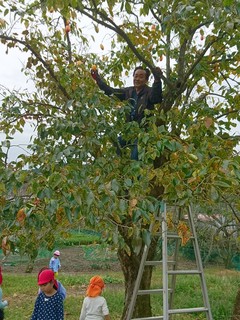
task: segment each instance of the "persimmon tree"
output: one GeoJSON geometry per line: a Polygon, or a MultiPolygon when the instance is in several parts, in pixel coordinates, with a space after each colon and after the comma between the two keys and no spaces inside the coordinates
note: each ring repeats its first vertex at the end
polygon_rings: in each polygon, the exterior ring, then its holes
{"type": "MultiPolygon", "coordinates": [[[[222,192],[237,194],[239,189],[240,165],[236,148],[240,136],[231,133],[239,119],[239,4],[233,0],[226,0],[222,2],[207,1],[89,1],[65,0],[19,1],[1,1],[0,40],[6,51],[19,50],[29,55],[26,64],[22,71],[34,81],[36,90],[32,92],[2,89],[1,119],[0,128],[7,135],[1,145],[0,194],[2,236],[9,236],[12,246],[29,241],[35,250],[44,243],[52,246],[56,232],[62,232],[75,225],[90,226],[101,232],[104,238],[118,248],[118,254],[125,279],[125,302],[122,319],[126,316],[136,277],[144,244],[151,242],[149,258],[153,257],[156,245],[148,231],[148,226],[158,209],[160,200],[185,205],[191,202],[210,204],[218,201],[222,192]],[[128,103],[120,103],[115,97],[106,97],[98,88],[89,73],[92,64],[96,65],[107,81],[114,86],[124,86],[126,76],[130,75],[135,66],[141,64],[152,70],[156,66],[161,66],[163,73],[164,100],[146,118],[147,126],[124,122],[125,114],[129,109],[128,103]],[[31,121],[36,132],[29,146],[29,154],[24,153],[14,162],[8,162],[6,149],[10,148],[12,135],[23,132],[25,123],[31,121]],[[139,161],[131,161],[128,149],[118,158],[114,145],[120,131],[130,140],[138,136],[139,150],[139,161]],[[93,49],[95,42],[99,49],[98,55],[93,49]]],[[[150,298],[139,296],[134,315],[151,316],[150,298]]],[[[141,284],[141,288],[148,288],[151,280],[152,268],[147,267],[141,284]]],[[[240,206],[239,199],[236,195],[236,206],[240,206]]]]}

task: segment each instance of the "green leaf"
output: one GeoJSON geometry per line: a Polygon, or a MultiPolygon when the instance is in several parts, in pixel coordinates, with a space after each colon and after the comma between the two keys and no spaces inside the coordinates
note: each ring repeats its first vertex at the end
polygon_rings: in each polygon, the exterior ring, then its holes
{"type": "Polygon", "coordinates": [[[125,187],[131,187],[132,185],[132,180],[128,178],[126,179],[124,179],[124,183],[125,187]]]}
{"type": "Polygon", "coordinates": [[[90,207],[91,206],[93,202],[95,197],[94,196],[93,192],[91,191],[89,191],[87,195],[86,202],[88,207],[90,207]]]}
{"type": "Polygon", "coordinates": [[[215,183],[215,185],[220,187],[227,188],[231,187],[231,183],[229,181],[225,181],[217,180],[219,181],[215,181],[214,185],[215,183]]]}
{"type": "Polygon", "coordinates": [[[151,241],[151,232],[150,234],[149,230],[144,230],[146,229],[142,230],[142,235],[144,243],[148,246],[150,245],[151,241]]]}
{"type": "Polygon", "coordinates": [[[126,200],[122,199],[120,199],[119,204],[119,208],[121,212],[121,213],[125,213],[127,209],[127,204],[126,200]]]}
{"type": "Polygon", "coordinates": [[[115,179],[113,179],[111,183],[111,187],[114,192],[117,193],[119,190],[119,185],[117,180],[115,179]]]}
{"type": "Polygon", "coordinates": [[[56,172],[57,173],[53,173],[49,178],[49,186],[53,189],[54,189],[63,183],[62,175],[61,174],[56,172]]]}
{"type": "Polygon", "coordinates": [[[229,7],[233,4],[233,0],[224,0],[223,2],[223,6],[229,7]]]}
{"type": "Polygon", "coordinates": [[[125,8],[127,13],[130,14],[131,14],[132,10],[130,3],[126,1],[125,4],[125,8]]]}

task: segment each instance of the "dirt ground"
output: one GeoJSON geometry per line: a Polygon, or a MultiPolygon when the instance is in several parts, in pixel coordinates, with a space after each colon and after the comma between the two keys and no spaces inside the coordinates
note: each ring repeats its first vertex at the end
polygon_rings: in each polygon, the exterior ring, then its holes
{"type": "MultiPolygon", "coordinates": [[[[79,272],[90,273],[95,272],[98,270],[103,270],[120,271],[120,266],[119,262],[114,259],[106,259],[108,260],[93,258],[88,260],[84,251],[79,245],[75,247],[68,247],[60,250],[61,254],[60,256],[61,266],[61,271],[65,273],[72,273],[79,272]]],[[[22,273],[26,271],[27,264],[26,260],[18,260],[17,263],[13,263],[18,257],[9,256],[4,263],[4,268],[5,272],[22,273]]],[[[34,265],[32,273],[36,273],[43,267],[49,266],[50,255],[46,258],[37,258],[34,265]]]]}

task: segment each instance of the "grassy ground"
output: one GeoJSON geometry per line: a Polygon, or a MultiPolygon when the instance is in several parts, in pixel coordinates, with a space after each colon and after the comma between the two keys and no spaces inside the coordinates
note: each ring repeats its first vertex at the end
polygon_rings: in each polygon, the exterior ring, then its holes
{"type": "MultiPolygon", "coordinates": [[[[77,320],[79,317],[82,301],[84,297],[85,290],[89,280],[94,274],[99,274],[105,279],[106,287],[104,294],[108,303],[112,320],[120,320],[124,302],[124,294],[123,277],[121,272],[101,271],[97,272],[87,273],[60,273],[59,279],[67,289],[67,297],[65,301],[65,320],[77,320]]],[[[4,279],[2,287],[4,296],[9,302],[9,307],[5,310],[6,320],[19,320],[30,319],[37,293],[38,288],[36,282],[36,273],[32,274],[15,274],[4,272],[4,279]]],[[[231,318],[234,301],[240,283],[239,272],[214,268],[204,270],[207,283],[210,302],[214,320],[230,320],[231,318]]],[[[203,304],[199,290],[199,282],[192,276],[178,276],[175,298],[175,308],[185,308],[203,306],[203,304]]],[[[173,320],[199,320],[206,319],[206,314],[185,314],[173,316],[173,320]]],[[[153,311],[155,315],[161,315],[162,303],[161,295],[155,295],[152,300],[153,302],[153,311]]],[[[160,288],[161,274],[156,271],[153,278],[153,287],[160,288]]]]}
{"type": "MultiPolygon", "coordinates": [[[[99,274],[104,278],[106,284],[106,288],[103,293],[108,303],[112,320],[120,320],[124,303],[124,283],[115,252],[110,251],[106,247],[96,243],[98,235],[92,234],[75,232],[63,243],[58,243],[56,248],[61,250],[61,257],[62,271],[59,275],[59,279],[63,284],[67,290],[67,297],[64,304],[66,320],[78,320],[86,288],[90,278],[94,275],[99,274]],[[89,247],[87,243],[93,243],[89,247]]],[[[3,298],[9,300],[9,307],[5,309],[6,320],[21,320],[30,319],[33,309],[38,290],[37,281],[37,273],[41,267],[47,266],[52,253],[45,250],[41,250],[34,266],[33,273],[31,274],[24,273],[27,262],[26,257],[20,257],[16,254],[9,257],[4,265],[3,298]]],[[[206,269],[205,274],[212,313],[214,320],[231,320],[232,312],[235,299],[240,283],[239,271],[229,270],[215,267],[206,269]]],[[[177,281],[173,308],[182,308],[203,307],[202,295],[201,294],[199,276],[188,276],[177,276],[177,281]]],[[[162,315],[162,294],[151,296],[153,315],[162,315]]],[[[172,316],[171,320],[202,320],[206,319],[206,314],[184,314],[172,316]]],[[[153,274],[152,288],[162,288],[162,280],[161,269],[156,269],[153,274]]]]}

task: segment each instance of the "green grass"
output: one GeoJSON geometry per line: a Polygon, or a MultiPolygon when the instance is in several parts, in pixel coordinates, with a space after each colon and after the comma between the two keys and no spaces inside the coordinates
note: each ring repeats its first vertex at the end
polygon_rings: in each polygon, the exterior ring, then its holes
{"type": "Polygon", "coordinates": [[[55,246],[59,247],[60,248],[70,246],[86,245],[94,243],[99,243],[100,241],[100,234],[94,231],[81,229],[82,230],[72,230],[64,239],[62,236],[57,238],[56,241],[55,246]]]}
{"type": "MultiPolygon", "coordinates": [[[[237,271],[221,270],[215,268],[213,269],[206,269],[205,274],[212,314],[214,320],[230,320],[232,315],[233,307],[235,300],[236,294],[240,284],[239,274],[237,271]]],[[[176,289],[174,299],[174,308],[186,308],[203,307],[204,305],[202,295],[200,288],[200,283],[199,276],[183,275],[185,276],[178,276],[177,279],[176,289]]],[[[206,319],[206,313],[196,313],[194,314],[175,315],[171,318],[174,320],[201,320],[206,319]]],[[[154,311],[157,316],[158,305],[162,305],[162,299],[154,297],[155,301],[154,306],[154,311]]]]}
{"type": "MultiPolygon", "coordinates": [[[[5,310],[6,319],[17,320],[30,319],[38,289],[36,282],[36,274],[12,274],[4,273],[4,281],[2,286],[4,298],[10,301],[9,307],[5,310]]],[[[214,320],[230,320],[236,295],[240,282],[238,271],[223,270],[218,268],[208,268],[205,272],[210,302],[214,320]]],[[[80,274],[76,275],[60,273],[59,279],[67,289],[67,297],[65,301],[65,320],[77,320],[79,317],[82,301],[83,300],[86,286],[89,280],[94,274],[80,274]]],[[[106,288],[103,294],[107,300],[111,315],[111,320],[120,320],[124,302],[124,295],[123,278],[122,273],[102,271],[99,274],[103,277],[106,283],[106,288]]],[[[178,308],[203,306],[201,294],[198,281],[194,276],[178,276],[175,297],[175,303],[174,307],[178,308]]],[[[206,319],[206,314],[192,314],[174,315],[172,320],[201,320],[206,319]]],[[[153,309],[154,315],[160,315],[162,311],[162,299],[161,295],[154,295],[152,298],[153,309]]],[[[161,276],[161,272],[154,272],[153,281],[153,287],[160,288],[161,276]]]]}

